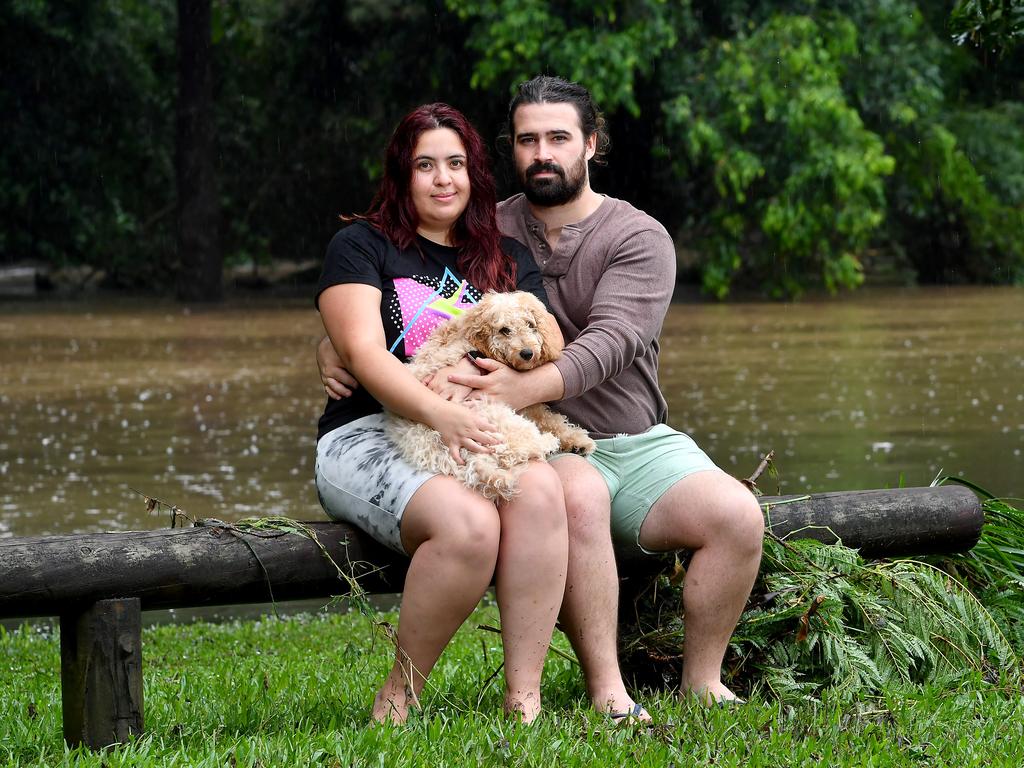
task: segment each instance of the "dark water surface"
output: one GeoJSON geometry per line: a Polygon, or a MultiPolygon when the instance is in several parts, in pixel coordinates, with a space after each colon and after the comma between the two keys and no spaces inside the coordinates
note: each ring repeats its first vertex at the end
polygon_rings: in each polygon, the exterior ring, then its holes
{"type": "MultiPolygon", "coordinates": [[[[132,488],[174,504],[194,516],[228,519],[273,514],[315,520],[320,514],[312,482],[315,422],[324,404],[312,352],[321,332],[318,317],[307,298],[186,311],[174,303],[113,301],[94,304],[0,303],[0,536],[157,527],[167,525],[167,517],[148,512],[132,488]]],[[[785,493],[928,484],[939,470],[964,476],[1003,496],[1024,494],[1024,290],[995,288],[864,291],[842,298],[798,303],[673,304],[662,337],[661,381],[670,405],[670,424],[690,432],[723,468],[737,475],[750,475],[765,451],[775,448],[785,493]]],[[[764,478],[761,487],[774,492],[774,482],[764,478]]]]}

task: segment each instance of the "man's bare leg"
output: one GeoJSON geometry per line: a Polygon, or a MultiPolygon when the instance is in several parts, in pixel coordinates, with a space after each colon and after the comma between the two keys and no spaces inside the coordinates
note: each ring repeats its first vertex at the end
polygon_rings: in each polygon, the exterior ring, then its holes
{"type": "Polygon", "coordinates": [[[764,518],[757,501],[748,490],[733,478],[721,471],[702,471],[685,477],[672,486],[655,504],[641,527],[639,542],[648,551],[691,550],[693,554],[685,579],[683,598],[685,617],[684,665],[681,691],[695,693],[708,703],[738,698],[721,681],[721,668],[729,641],[748,598],[759,569],[764,533],[764,518]]]}

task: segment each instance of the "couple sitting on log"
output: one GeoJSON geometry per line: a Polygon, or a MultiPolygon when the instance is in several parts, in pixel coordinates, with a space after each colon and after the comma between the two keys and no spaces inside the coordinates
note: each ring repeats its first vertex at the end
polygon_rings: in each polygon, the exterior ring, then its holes
{"type": "Polygon", "coordinates": [[[483,140],[460,112],[442,103],[417,107],[400,122],[387,146],[383,179],[372,207],[330,241],[316,299],[328,335],[317,352],[329,400],[319,425],[316,480],[322,504],[331,517],[352,523],[410,559],[400,610],[395,662],[373,703],[374,720],[404,722],[440,654],[494,579],[502,629],[507,711],[527,723],[541,712],[540,675],[557,618],[576,652],[594,708],[616,720],[651,718],[625,689],[616,654],[618,587],[616,557],[620,561],[683,549],[692,553],[684,590],[686,633],[682,690],[710,703],[737,698],[720,680],[724,653],[758,572],[764,526],[761,510],[748,489],[716,467],[691,438],[666,426],[667,404],[657,385],[658,338],[674,287],[675,250],[666,230],[649,215],[590,188],[588,162],[600,160],[608,145],[603,121],[587,89],[557,77],[540,76],[520,85],[508,109],[508,131],[516,175],[523,191],[498,205],[483,140]],[[587,457],[565,452],[530,462],[518,479],[518,492],[508,500],[490,501],[449,476],[423,471],[407,463],[386,433],[384,409],[433,428],[453,455],[490,452],[498,441],[487,418],[464,401],[482,395],[518,410],[544,402],[587,430],[597,446],[587,457]],[[566,344],[561,358],[522,372],[491,359],[465,359],[423,384],[403,365],[436,326],[479,301],[485,291],[530,291],[551,310],[566,344]]]}

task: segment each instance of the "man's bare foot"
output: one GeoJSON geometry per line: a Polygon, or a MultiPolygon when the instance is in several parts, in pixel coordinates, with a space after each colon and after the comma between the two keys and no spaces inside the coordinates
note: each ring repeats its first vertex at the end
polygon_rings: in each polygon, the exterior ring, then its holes
{"type": "Polygon", "coordinates": [[[737,696],[727,687],[718,680],[711,683],[689,686],[684,685],[681,690],[684,695],[689,694],[697,697],[704,705],[709,706],[736,704],[742,704],[746,702],[737,696]]]}

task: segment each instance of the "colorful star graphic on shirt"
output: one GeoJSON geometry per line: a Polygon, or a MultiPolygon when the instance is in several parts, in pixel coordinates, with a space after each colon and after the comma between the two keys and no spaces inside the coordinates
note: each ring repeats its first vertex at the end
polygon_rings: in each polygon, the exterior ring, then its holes
{"type": "Polygon", "coordinates": [[[460,280],[450,270],[446,269],[441,279],[418,276],[394,279],[394,283],[401,319],[402,332],[391,347],[391,351],[397,349],[399,344],[404,342],[405,354],[411,356],[438,325],[460,314],[479,301],[479,292],[464,280],[460,280]]]}

